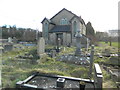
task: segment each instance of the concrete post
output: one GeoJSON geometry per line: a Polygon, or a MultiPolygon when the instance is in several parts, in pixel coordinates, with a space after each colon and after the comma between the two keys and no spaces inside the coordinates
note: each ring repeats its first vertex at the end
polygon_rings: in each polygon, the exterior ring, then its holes
{"type": "Polygon", "coordinates": [[[90,79],[92,76],[92,69],[94,56],[94,45],[91,46],[91,52],[90,59],[90,63],[89,74],[90,79]]]}

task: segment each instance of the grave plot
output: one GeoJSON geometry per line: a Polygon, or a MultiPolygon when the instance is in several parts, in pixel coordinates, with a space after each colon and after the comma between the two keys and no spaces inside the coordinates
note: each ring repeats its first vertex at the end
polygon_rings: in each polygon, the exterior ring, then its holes
{"type": "Polygon", "coordinates": [[[71,55],[63,55],[59,57],[58,61],[61,61],[75,64],[80,65],[89,65],[90,63],[90,58],[88,57],[82,57],[71,55]]]}
{"type": "Polygon", "coordinates": [[[26,80],[17,82],[16,85],[17,88],[34,88],[38,89],[36,88],[41,89],[54,89],[52,90],[56,89],[54,90],[59,89],[73,89],[71,88],[79,89],[83,86],[84,86],[83,90],[86,88],[95,88],[94,84],[94,80],[84,79],[80,78],[68,77],[64,76],[54,75],[44,74],[39,73],[35,74],[27,78],[26,80]]]}
{"type": "Polygon", "coordinates": [[[32,49],[32,50],[24,52],[24,55],[23,53],[16,56],[15,55],[15,59],[14,57],[16,64],[17,62],[20,63],[24,63],[37,64],[37,59],[39,59],[39,56],[37,54],[37,50],[36,49],[32,49]]]}
{"type": "MultiPolygon", "coordinates": [[[[75,34],[76,40],[76,51],[75,49],[74,54],[65,54],[59,57],[58,60],[58,61],[62,61],[70,63],[72,63],[80,65],[89,65],[90,63],[90,58],[88,57],[93,57],[93,54],[91,53],[92,54],[88,56],[88,53],[86,56],[85,52],[84,54],[81,48],[81,38],[82,36],[79,30],[78,31],[76,35],[75,34]]],[[[92,50],[90,51],[92,52],[92,50]]]]}
{"type": "Polygon", "coordinates": [[[21,88],[34,89],[53,89],[51,90],[58,89],[71,89],[75,88],[75,90],[78,89],[78,90],[80,89],[84,90],[88,88],[88,89],[90,88],[91,89],[95,89],[99,88],[99,90],[102,90],[102,78],[103,78],[101,70],[99,65],[98,64],[94,64],[94,80],[90,79],[88,79],[78,78],[65,76],[55,75],[48,74],[36,72],[36,73],[30,76],[26,79],[22,81],[18,81],[16,84],[16,88],[23,89],[21,88]]]}

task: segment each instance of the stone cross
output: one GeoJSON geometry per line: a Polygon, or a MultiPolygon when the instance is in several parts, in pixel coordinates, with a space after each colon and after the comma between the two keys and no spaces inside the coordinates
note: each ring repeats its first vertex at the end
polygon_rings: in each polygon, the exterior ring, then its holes
{"type": "Polygon", "coordinates": [[[37,49],[38,55],[44,54],[45,52],[45,41],[43,37],[41,37],[38,41],[38,48],[37,49]]]}
{"type": "Polygon", "coordinates": [[[76,38],[76,48],[77,46],[75,53],[76,56],[80,56],[81,54],[81,45],[80,38],[82,37],[82,33],[81,35],[80,30],[78,30],[75,36],[76,38]]]}

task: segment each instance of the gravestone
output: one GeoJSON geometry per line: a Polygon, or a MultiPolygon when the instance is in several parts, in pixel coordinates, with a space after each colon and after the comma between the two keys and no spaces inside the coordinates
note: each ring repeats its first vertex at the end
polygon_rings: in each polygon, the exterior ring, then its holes
{"type": "Polygon", "coordinates": [[[75,52],[75,56],[80,56],[81,54],[81,44],[80,39],[82,36],[80,32],[80,30],[78,30],[75,36],[76,38],[76,47],[77,47],[75,52]]]}
{"type": "Polygon", "coordinates": [[[56,55],[56,50],[52,50],[52,57],[55,57],[56,55]]]}
{"type": "Polygon", "coordinates": [[[8,39],[9,44],[10,43],[12,43],[12,38],[10,36],[8,39]]]}
{"type": "Polygon", "coordinates": [[[87,37],[87,52],[90,44],[90,43],[89,39],[87,37]]]}
{"type": "Polygon", "coordinates": [[[38,41],[38,45],[37,52],[40,57],[42,54],[45,54],[45,41],[43,37],[41,37],[38,41]]]}
{"type": "Polygon", "coordinates": [[[13,43],[17,43],[17,41],[16,37],[13,37],[13,43]]]}

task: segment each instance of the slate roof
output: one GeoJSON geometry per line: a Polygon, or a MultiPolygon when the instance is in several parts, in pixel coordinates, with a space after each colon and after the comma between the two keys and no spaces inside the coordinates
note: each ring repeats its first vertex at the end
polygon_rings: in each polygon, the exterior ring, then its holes
{"type": "Polygon", "coordinates": [[[70,13],[74,15],[71,19],[70,21],[75,17],[79,18],[77,19],[80,20],[81,23],[84,24],[86,23],[84,21],[81,17],[80,15],[80,17],[75,14],[74,13],[70,11],[65,8],[63,8],[63,9],[53,16],[50,20],[51,20],[64,10],[65,10],[70,13]]]}
{"type": "Polygon", "coordinates": [[[64,8],[56,14],[50,19],[49,19],[45,17],[42,21],[41,23],[43,23],[46,19],[50,24],[57,25],[51,21],[51,20],[64,10],[65,10],[70,13],[74,15],[71,19],[70,22],[74,17],[78,18],[78,19],[81,23],[85,25],[85,23],[83,19],[82,19],[80,15],[80,17],[75,14],[72,12],[64,8]]]}
{"type": "Polygon", "coordinates": [[[46,20],[51,24],[56,25],[52,22],[51,21],[51,20],[45,17],[42,21],[41,23],[42,23],[46,20]]]}
{"type": "Polygon", "coordinates": [[[70,32],[71,30],[70,29],[70,25],[57,25],[54,27],[49,31],[50,33],[55,32],[70,32]]]}
{"type": "Polygon", "coordinates": [[[42,23],[46,20],[50,23],[51,21],[47,18],[46,17],[42,20],[41,24],[42,23]]]}

